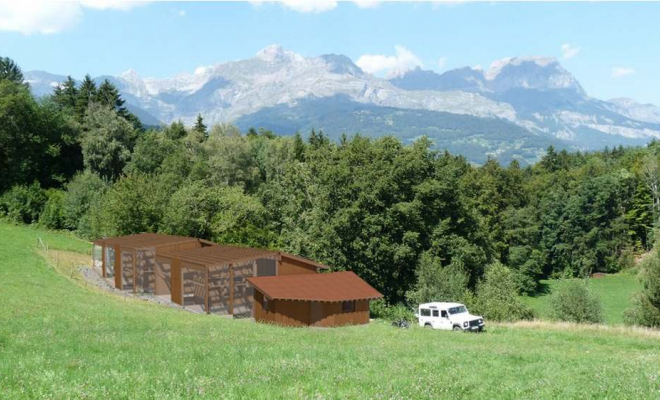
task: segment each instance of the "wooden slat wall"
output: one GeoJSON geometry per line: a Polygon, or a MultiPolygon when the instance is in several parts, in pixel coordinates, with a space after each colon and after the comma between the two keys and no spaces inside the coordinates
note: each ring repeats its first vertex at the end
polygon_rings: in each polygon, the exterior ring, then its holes
{"type": "Polygon", "coordinates": [[[106,264],[106,247],[104,243],[101,247],[102,251],[101,249],[102,275],[105,279],[107,277],[106,264]]]}
{"type": "Polygon", "coordinates": [[[346,313],[342,313],[342,303],[318,303],[322,311],[319,320],[313,320],[314,307],[313,302],[303,301],[295,301],[275,300],[269,302],[269,311],[263,310],[263,301],[264,297],[262,293],[255,289],[254,298],[254,317],[256,321],[263,322],[268,322],[288,326],[306,326],[310,325],[322,327],[330,327],[346,325],[354,325],[365,324],[369,322],[369,300],[356,301],[354,312],[346,313]]]}
{"type": "Polygon", "coordinates": [[[115,286],[119,289],[123,289],[122,277],[121,254],[121,248],[119,244],[114,246],[115,253],[115,257],[114,261],[115,267],[114,266],[115,286]]]}
{"type": "Polygon", "coordinates": [[[291,275],[298,274],[317,273],[317,267],[312,265],[306,264],[300,261],[287,258],[283,256],[279,265],[278,266],[278,275],[291,275]]]}
{"type": "Polygon", "coordinates": [[[171,278],[172,286],[171,284],[172,301],[178,304],[183,305],[182,289],[182,278],[181,273],[180,262],[178,258],[173,258],[171,265],[171,278]]]}

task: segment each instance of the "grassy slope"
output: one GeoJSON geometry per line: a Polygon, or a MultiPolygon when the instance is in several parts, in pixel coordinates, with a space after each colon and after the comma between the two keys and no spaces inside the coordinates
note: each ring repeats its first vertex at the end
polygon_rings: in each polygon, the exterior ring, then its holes
{"type": "MultiPolygon", "coordinates": [[[[603,310],[604,323],[612,325],[621,324],[623,321],[623,316],[624,310],[630,306],[630,298],[633,293],[640,290],[641,286],[637,279],[634,275],[622,273],[589,280],[593,291],[601,299],[603,310]]],[[[555,280],[545,280],[541,282],[546,286],[546,294],[539,295],[534,297],[523,297],[524,302],[534,309],[540,318],[550,319],[549,294],[557,281],[555,280]]]]}
{"type": "Polygon", "coordinates": [[[283,328],[188,313],[104,293],[76,283],[48,266],[34,250],[37,235],[41,235],[53,248],[87,251],[89,245],[67,236],[0,224],[0,392],[3,398],[288,398],[313,397],[328,398],[658,398],[660,394],[660,335],[613,331],[531,328],[491,327],[486,334],[477,335],[420,329],[398,330],[381,323],[328,330],[283,328]]]}

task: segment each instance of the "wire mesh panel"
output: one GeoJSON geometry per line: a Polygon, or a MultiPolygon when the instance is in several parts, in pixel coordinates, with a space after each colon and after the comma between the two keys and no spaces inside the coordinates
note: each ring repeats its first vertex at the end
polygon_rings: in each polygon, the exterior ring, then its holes
{"type": "Polygon", "coordinates": [[[172,293],[172,271],[171,260],[166,258],[159,258],[156,260],[155,277],[155,291],[156,295],[168,295],[172,293]]]}
{"type": "Polygon", "coordinates": [[[110,247],[106,247],[105,257],[106,259],[106,276],[109,277],[113,277],[114,275],[115,258],[116,256],[114,248],[110,247]]]}
{"type": "Polygon", "coordinates": [[[133,255],[133,253],[126,251],[121,251],[122,281],[122,285],[123,289],[128,290],[133,290],[134,280],[133,255]]]}
{"type": "Polygon", "coordinates": [[[182,263],[183,291],[183,305],[197,311],[206,312],[205,303],[205,275],[203,271],[191,268],[182,263]]]}
{"type": "Polygon", "coordinates": [[[256,261],[257,265],[257,276],[275,276],[277,269],[277,261],[274,259],[265,258],[261,258],[256,261]]]}
{"type": "Polygon", "coordinates": [[[226,266],[210,267],[209,270],[209,308],[212,313],[225,314],[229,312],[228,308],[229,300],[229,268],[226,266]]]}
{"type": "Polygon", "coordinates": [[[93,267],[97,269],[102,269],[102,262],[103,256],[102,252],[103,250],[102,246],[97,245],[93,245],[92,254],[93,267]]]}
{"type": "Polygon", "coordinates": [[[136,283],[138,290],[147,293],[155,293],[155,285],[156,277],[155,273],[156,263],[156,253],[155,249],[149,249],[147,250],[141,250],[137,251],[136,265],[137,269],[136,283]]]}
{"type": "Polygon", "coordinates": [[[234,280],[233,313],[234,316],[248,316],[252,314],[253,298],[253,289],[247,282],[246,278],[254,276],[254,273],[256,269],[256,261],[251,261],[251,262],[233,267],[234,269],[234,280]]]}

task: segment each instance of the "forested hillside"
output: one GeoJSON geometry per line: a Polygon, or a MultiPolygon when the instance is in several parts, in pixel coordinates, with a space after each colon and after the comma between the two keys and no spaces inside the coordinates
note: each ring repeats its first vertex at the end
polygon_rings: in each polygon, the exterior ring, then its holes
{"type": "Polygon", "coordinates": [[[472,165],[462,157],[433,150],[431,141],[423,137],[406,146],[394,137],[372,139],[349,133],[333,142],[321,132],[282,137],[264,129],[242,132],[232,125],[205,126],[201,115],[193,129],[178,123],[147,131],[125,107],[115,87],[107,81],[98,87],[90,78],[77,85],[72,81],[56,89],[52,96],[36,101],[17,66],[5,57],[0,64],[0,214],[13,221],[76,231],[81,237],[94,238],[148,231],[195,236],[219,242],[280,249],[320,261],[338,269],[351,269],[383,293],[390,304],[423,298],[428,284],[437,278],[434,297],[460,296],[469,299],[487,280],[509,279],[519,293],[533,293],[542,278],[587,276],[594,272],[616,272],[631,265],[634,255],[652,246],[652,228],[660,213],[660,142],[641,148],[615,148],[587,154],[549,150],[540,163],[523,169],[516,161],[504,166],[491,159],[481,166],[472,165]]]}

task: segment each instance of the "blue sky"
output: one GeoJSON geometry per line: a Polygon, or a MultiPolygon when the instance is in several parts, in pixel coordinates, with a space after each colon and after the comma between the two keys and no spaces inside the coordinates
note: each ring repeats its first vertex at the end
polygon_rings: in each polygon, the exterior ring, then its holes
{"type": "Polygon", "coordinates": [[[24,70],[36,69],[79,77],[85,75],[119,74],[132,67],[142,76],[166,77],[184,71],[193,72],[198,66],[250,57],[263,47],[275,43],[306,56],[334,53],[345,54],[357,62],[363,56],[361,64],[384,76],[393,69],[418,65],[441,72],[456,67],[481,65],[485,69],[495,60],[505,57],[539,55],[557,57],[565,68],[574,74],[590,95],[600,98],[627,97],[660,105],[660,3],[397,3],[383,2],[370,5],[332,1],[311,7],[292,1],[285,3],[181,3],[173,2],[133,5],[111,0],[45,4],[0,2],[0,54],[15,59],[24,70]]]}

